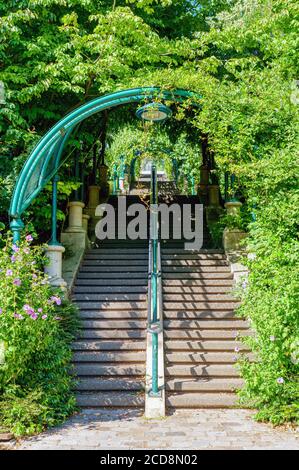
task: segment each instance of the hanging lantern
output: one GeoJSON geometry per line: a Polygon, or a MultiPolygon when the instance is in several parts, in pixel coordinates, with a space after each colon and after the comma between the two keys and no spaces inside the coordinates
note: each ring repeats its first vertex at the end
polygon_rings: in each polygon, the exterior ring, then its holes
{"type": "Polygon", "coordinates": [[[151,122],[161,122],[165,120],[169,117],[170,117],[172,113],[171,109],[161,103],[157,103],[153,102],[145,105],[139,108],[136,112],[136,116],[140,119],[151,122]]]}
{"type": "Polygon", "coordinates": [[[1,80],[0,82],[0,105],[4,105],[6,103],[5,94],[5,89],[4,84],[1,80]]]}

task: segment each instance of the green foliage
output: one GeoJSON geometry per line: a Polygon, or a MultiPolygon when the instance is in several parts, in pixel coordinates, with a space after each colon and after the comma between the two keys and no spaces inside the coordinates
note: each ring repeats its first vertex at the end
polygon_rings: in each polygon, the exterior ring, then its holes
{"type": "Polygon", "coordinates": [[[53,290],[40,268],[45,262],[42,247],[31,247],[29,237],[12,250],[11,239],[7,238],[6,243],[0,254],[1,271],[0,276],[0,341],[4,348],[4,364],[0,365],[0,414],[2,426],[11,430],[15,435],[32,434],[61,421],[75,410],[75,400],[71,390],[73,383],[70,373],[71,350],[70,346],[78,327],[78,323],[75,307],[62,299],[59,290],[53,290]]]}
{"type": "MultiPolygon", "coordinates": [[[[154,137],[150,128],[143,129],[136,119],[134,107],[122,107],[109,112],[106,148],[107,163],[118,163],[120,153],[124,153],[128,164],[139,145],[160,161],[165,157],[165,165],[171,173],[171,155],[178,159],[183,173],[193,176],[198,183],[202,135],[207,136],[209,149],[215,160],[217,177],[221,180],[225,170],[236,175],[246,214],[239,220],[224,218],[214,230],[219,230],[223,225],[248,229],[250,248],[257,256],[250,266],[251,272],[240,314],[251,318],[256,334],[251,345],[261,360],[254,364],[244,364],[241,371],[246,381],[242,401],[259,407],[258,418],[276,423],[297,419],[298,370],[291,358],[298,339],[298,319],[295,315],[296,305],[298,311],[296,257],[298,253],[298,85],[298,35],[299,9],[297,0],[218,0],[197,2],[185,0],[160,1],[150,0],[109,1],[45,0],[16,2],[11,0],[0,5],[0,79],[5,82],[8,103],[0,108],[0,217],[4,222],[15,178],[31,148],[51,125],[70,110],[100,94],[130,87],[155,84],[166,89],[181,88],[197,91],[201,96],[195,109],[190,103],[173,107],[173,118],[154,137]],[[158,149],[161,145],[170,150],[169,158],[158,149]],[[250,223],[250,213],[255,212],[256,222],[250,223]],[[278,341],[268,341],[273,334],[278,341]],[[277,383],[277,378],[284,378],[284,383],[277,383]]],[[[92,168],[94,143],[100,140],[104,117],[98,115],[83,124],[65,152],[76,146],[89,173],[92,168]]],[[[39,232],[49,218],[49,194],[47,188],[27,213],[39,232]]],[[[71,164],[66,163],[61,170],[61,181],[72,183],[71,164]]],[[[66,192],[60,199],[61,219],[69,196],[66,192]]]]}

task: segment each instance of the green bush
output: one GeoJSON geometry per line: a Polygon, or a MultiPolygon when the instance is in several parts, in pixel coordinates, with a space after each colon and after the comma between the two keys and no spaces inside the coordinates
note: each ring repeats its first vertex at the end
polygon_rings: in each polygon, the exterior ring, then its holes
{"type": "Polygon", "coordinates": [[[256,362],[252,363],[245,360],[241,361],[241,372],[246,384],[240,393],[241,403],[259,409],[256,418],[263,421],[269,421],[276,425],[291,421],[299,423],[299,382],[298,378],[299,366],[299,318],[298,314],[299,298],[299,270],[298,263],[299,247],[298,243],[281,244],[274,235],[268,246],[268,254],[263,253],[263,249],[257,247],[257,257],[249,263],[250,270],[249,281],[243,295],[243,302],[239,310],[239,314],[250,320],[255,336],[244,339],[256,356],[256,362]]]}
{"type": "Polygon", "coordinates": [[[71,351],[70,344],[74,337],[78,324],[76,308],[63,298],[59,289],[53,290],[41,268],[45,262],[42,246],[31,246],[32,236],[28,235],[18,246],[11,244],[11,239],[7,238],[4,248],[0,252],[0,340],[4,354],[4,362],[0,367],[0,420],[4,428],[9,429],[16,435],[32,434],[60,422],[75,410],[75,399],[72,393],[73,381],[70,371],[71,351]]]}

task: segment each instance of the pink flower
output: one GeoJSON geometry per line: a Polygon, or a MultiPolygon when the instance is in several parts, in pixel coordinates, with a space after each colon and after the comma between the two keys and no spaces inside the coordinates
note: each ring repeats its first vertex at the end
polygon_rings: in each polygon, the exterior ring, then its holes
{"type": "Polygon", "coordinates": [[[284,383],[284,379],[281,377],[280,376],[277,380],[278,385],[279,384],[283,384],[284,383]]]}
{"type": "Polygon", "coordinates": [[[46,314],[42,316],[43,321],[44,320],[47,319],[47,315],[46,314]]]}
{"type": "Polygon", "coordinates": [[[51,302],[52,300],[52,302],[57,304],[55,305],[61,305],[61,301],[60,297],[54,296],[53,295],[50,299],[51,302]]]}
{"type": "Polygon", "coordinates": [[[19,278],[15,278],[13,281],[13,284],[17,286],[20,286],[21,284],[21,280],[19,278]]]}
{"type": "Polygon", "coordinates": [[[4,313],[3,312],[2,308],[0,308],[0,314],[4,313]]]}
{"type": "Polygon", "coordinates": [[[20,314],[16,313],[15,312],[13,316],[18,319],[21,319],[21,321],[24,317],[20,314]]]}
{"type": "Polygon", "coordinates": [[[36,274],[32,274],[32,278],[35,279],[37,278],[37,275],[36,274]]]}
{"type": "Polygon", "coordinates": [[[12,276],[13,272],[11,269],[8,269],[6,272],[6,276],[12,276]]]}
{"type": "Polygon", "coordinates": [[[30,249],[28,248],[24,248],[23,251],[25,254],[29,254],[30,253],[30,249]]]}
{"type": "Polygon", "coordinates": [[[12,246],[12,250],[15,252],[19,252],[20,248],[16,245],[15,244],[12,246]]]}
{"type": "Polygon", "coordinates": [[[13,264],[16,260],[17,259],[15,255],[12,255],[10,259],[11,259],[11,260],[13,264]]]}
{"type": "Polygon", "coordinates": [[[36,320],[38,318],[38,314],[34,312],[29,316],[34,320],[36,320]]]}
{"type": "Polygon", "coordinates": [[[57,316],[53,318],[56,320],[61,320],[61,317],[57,316]]]}
{"type": "Polygon", "coordinates": [[[235,347],[234,351],[238,353],[240,351],[239,347],[235,347]]]}
{"type": "Polygon", "coordinates": [[[25,237],[25,238],[27,242],[29,242],[33,241],[33,238],[30,234],[25,237]]]}
{"type": "Polygon", "coordinates": [[[41,313],[43,312],[43,309],[42,308],[38,308],[38,312],[41,313]]]}
{"type": "Polygon", "coordinates": [[[35,314],[34,309],[27,304],[26,303],[23,307],[23,309],[26,313],[27,314],[31,316],[31,315],[35,314]]]}

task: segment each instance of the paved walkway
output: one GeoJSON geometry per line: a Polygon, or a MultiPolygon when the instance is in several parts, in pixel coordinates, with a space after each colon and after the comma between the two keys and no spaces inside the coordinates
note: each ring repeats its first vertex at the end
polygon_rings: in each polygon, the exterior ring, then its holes
{"type": "Polygon", "coordinates": [[[147,420],[135,410],[113,410],[107,411],[85,410],[69,419],[66,423],[37,436],[24,440],[16,445],[16,449],[48,450],[61,449],[92,449],[96,450],[131,449],[243,449],[299,449],[299,435],[294,430],[288,429],[274,428],[270,425],[257,423],[252,420],[253,411],[233,409],[235,410],[203,410],[177,411],[172,415],[160,420],[147,420]]]}

